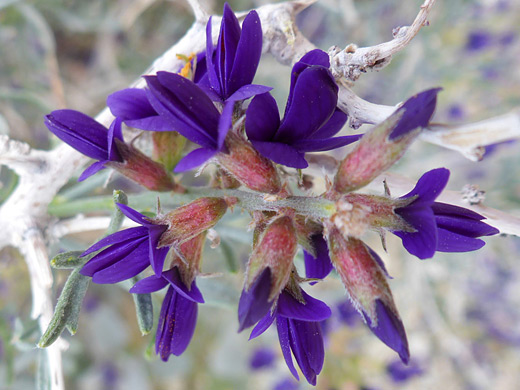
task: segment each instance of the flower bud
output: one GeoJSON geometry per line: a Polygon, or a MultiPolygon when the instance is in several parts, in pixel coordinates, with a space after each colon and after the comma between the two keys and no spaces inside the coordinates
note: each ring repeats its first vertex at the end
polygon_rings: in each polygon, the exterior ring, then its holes
{"type": "Polygon", "coordinates": [[[267,314],[273,302],[277,298],[288,282],[293,268],[293,261],[297,248],[297,242],[296,233],[291,218],[287,216],[281,216],[276,218],[265,227],[259,236],[248,263],[243,291],[240,299],[238,311],[239,323],[239,331],[251,326],[267,314]]]}
{"type": "Polygon", "coordinates": [[[131,145],[126,144],[116,138],[117,149],[125,162],[120,162],[110,161],[106,163],[106,166],[113,168],[123,175],[152,191],[179,191],[182,187],[175,183],[170,174],[165,170],[164,166],[154,161],[142,153],[131,145]]]}
{"type": "Polygon", "coordinates": [[[352,237],[343,238],[342,233],[332,225],[327,228],[327,235],[330,257],[335,268],[340,276],[347,291],[354,305],[362,315],[372,332],[387,345],[398,353],[402,360],[407,363],[409,359],[408,343],[402,322],[397,311],[390,288],[386,280],[386,270],[379,256],[360,240],[352,237]]]}
{"type": "Polygon", "coordinates": [[[206,231],[181,244],[178,249],[183,257],[183,259],[176,253],[174,255],[171,264],[172,268],[177,265],[182,281],[189,290],[197,275],[200,273],[200,268],[206,235],[206,231]],[[184,263],[184,259],[187,263],[184,263]]]}
{"type": "Polygon", "coordinates": [[[161,236],[158,247],[169,246],[179,247],[179,245],[213,227],[227,211],[228,205],[225,199],[214,197],[204,197],[196,200],[186,205],[180,207],[161,217],[155,218],[152,222],[168,225],[168,229],[161,236]]]}
{"type": "Polygon", "coordinates": [[[334,190],[340,193],[347,193],[363,187],[401,158],[408,147],[418,135],[422,129],[426,127],[435,109],[436,103],[436,96],[440,89],[436,88],[422,92],[410,98],[387,119],[367,132],[340,164],[335,179],[334,190]]]}
{"type": "Polygon", "coordinates": [[[225,142],[228,152],[222,152],[217,155],[217,159],[220,165],[239,181],[252,190],[265,193],[278,193],[281,189],[281,185],[280,178],[272,162],[258,153],[249,142],[237,134],[230,132],[227,136],[225,142]]]}
{"type": "Polygon", "coordinates": [[[181,158],[187,139],[175,131],[164,131],[160,132],[158,131],[152,133],[153,147],[153,158],[164,165],[166,171],[171,173],[181,158]]]}
{"type": "Polygon", "coordinates": [[[353,193],[341,196],[336,202],[336,212],[331,216],[330,220],[344,236],[350,236],[360,238],[367,229],[376,229],[387,228],[393,230],[410,231],[414,231],[414,228],[393,211],[397,208],[403,207],[411,202],[407,199],[392,199],[388,197],[353,193]]]}

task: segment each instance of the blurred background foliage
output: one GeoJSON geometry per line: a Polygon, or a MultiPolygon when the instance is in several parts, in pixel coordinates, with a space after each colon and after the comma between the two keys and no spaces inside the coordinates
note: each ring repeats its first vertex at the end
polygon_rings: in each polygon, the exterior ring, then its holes
{"type": "MultiPolygon", "coordinates": [[[[520,380],[520,243],[517,238],[497,237],[488,240],[488,245],[478,253],[438,255],[432,260],[420,261],[405,253],[397,240],[390,236],[386,255],[375,237],[369,244],[382,255],[393,278],[390,282],[409,337],[413,365],[406,369],[396,361],[396,355],[372,336],[346,301],[341,281],[334,277],[309,289],[333,308],[333,317],[324,325],[327,331],[327,358],[316,388],[329,390],[388,389],[516,389],[520,380]]],[[[0,132],[45,150],[57,143],[43,126],[42,116],[54,109],[68,107],[94,115],[105,106],[106,95],[128,85],[187,30],[194,19],[185,1],[133,0],[58,0],[34,1],[0,0],[0,132]]],[[[237,335],[236,306],[241,286],[241,273],[250,247],[249,216],[237,210],[217,226],[223,242],[218,249],[206,249],[203,272],[225,272],[224,276],[201,279],[199,284],[208,303],[201,307],[195,337],[185,354],[164,364],[153,355],[153,337],[140,335],[131,296],[120,287],[91,285],[85,300],[76,336],[64,336],[69,348],[63,353],[67,389],[263,389],[290,390],[310,387],[291,378],[280,352],[275,331],[247,343],[248,331],[237,335]]],[[[513,0],[455,0],[436,3],[427,28],[382,71],[362,76],[353,89],[363,98],[380,104],[394,104],[427,87],[443,86],[434,121],[466,123],[505,113],[520,106],[520,3],[513,0]]],[[[322,49],[354,43],[364,47],[392,39],[392,28],[412,23],[422,1],[416,0],[322,0],[301,13],[297,21],[303,33],[322,49]]],[[[0,389],[29,389],[37,386],[38,328],[30,316],[31,296],[26,266],[17,251],[7,248],[0,253],[0,389]]],[[[453,170],[449,188],[458,190],[468,183],[479,185],[487,194],[486,205],[519,213],[520,159],[517,142],[491,146],[482,162],[474,163],[453,152],[418,142],[393,169],[414,179],[430,169],[443,165],[453,170]]],[[[60,195],[65,199],[112,193],[112,188],[122,188],[131,193],[139,190],[117,176],[104,188],[105,174],[81,187],[72,181],[60,195]]],[[[283,103],[288,92],[290,69],[264,56],[256,80],[275,87],[274,93],[283,103]]],[[[101,233],[67,237],[51,244],[52,252],[85,248],[101,233]]],[[[16,184],[16,175],[2,166],[0,200],[5,199],[16,184]]],[[[230,0],[233,10],[240,11],[259,6],[267,1],[230,0]]],[[[69,272],[55,271],[55,290],[58,295],[69,272]]],[[[206,1],[207,9],[219,13],[224,1],[206,1]]],[[[155,309],[159,309],[160,297],[156,296],[155,309]]],[[[323,184],[317,179],[315,192],[323,184]]],[[[339,156],[346,154],[344,149],[335,152],[339,156]]]]}

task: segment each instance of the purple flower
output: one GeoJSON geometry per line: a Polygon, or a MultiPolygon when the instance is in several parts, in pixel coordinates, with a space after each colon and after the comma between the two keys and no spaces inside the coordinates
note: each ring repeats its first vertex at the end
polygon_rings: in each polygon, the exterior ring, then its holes
{"type": "Polygon", "coordinates": [[[486,48],[492,44],[492,37],[490,33],[486,31],[482,30],[476,30],[478,31],[473,31],[469,33],[466,44],[466,50],[472,52],[480,51],[486,48]]]}
{"type": "Polygon", "coordinates": [[[285,291],[280,294],[276,308],[261,319],[251,333],[250,339],[257,337],[266,331],[276,319],[279,340],[284,358],[289,369],[295,378],[300,379],[293,363],[291,352],[308,382],[316,386],[317,375],[321,372],[324,360],[324,348],[322,332],[320,322],[331,316],[330,308],[324,303],[311,297],[302,290],[303,303],[296,299],[289,293],[285,291]]]}
{"type": "MultiPolygon", "coordinates": [[[[214,57],[211,17],[208,22],[206,30],[207,35],[206,60],[208,82],[207,93],[213,100],[218,102],[245,100],[257,94],[268,92],[271,88],[264,86],[251,84],[253,80],[260,60],[262,48],[262,30],[260,20],[256,11],[251,11],[245,18],[241,29],[237,19],[229,5],[225,2],[218,40],[214,57]]],[[[201,82],[201,87],[206,83],[201,82]]]]}
{"type": "MultiPolygon", "coordinates": [[[[191,141],[202,147],[192,151],[177,164],[175,171],[180,172],[194,168],[202,164],[224,148],[224,141],[231,126],[233,103],[225,104],[221,115],[204,91],[191,81],[175,73],[163,72],[158,72],[156,76],[145,76],[149,89],[146,93],[149,101],[154,110],[170,123],[169,130],[175,130],[191,141]]],[[[157,128],[162,125],[162,118],[157,128]]]]}
{"type": "Polygon", "coordinates": [[[338,311],[339,316],[339,320],[350,327],[354,327],[360,320],[359,314],[358,312],[349,299],[341,301],[336,307],[338,311]]]}
{"type": "Polygon", "coordinates": [[[481,221],[484,217],[470,210],[460,207],[434,201],[446,186],[449,176],[449,170],[442,168],[429,171],[421,177],[412,191],[400,199],[413,198],[412,202],[406,206],[395,209],[395,213],[404,219],[416,231],[393,231],[393,233],[400,237],[407,251],[421,259],[431,258],[436,251],[447,252],[465,252],[480,249],[486,243],[476,237],[492,235],[499,233],[499,231],[481,221]]]}
{"type": "MultiPolygon", "coordinates": [[[[321,233],[311,235],[311,241],[316,253],[316,258],[310,253],[304,250],[304,258],[306,274],[306,278],[312,278],[323,279],[334,269],[329,256],[327,244],[321,233]]],[[[317,282],[313,282],[310,284],[314,284],[317,282]]]]}
{"type": "Polygon", "coordinates": [[[251,357],[250,362],[250,366],[253,370],[257,370],[269,367],[273,365],[276,355],[272,349],[263,347],[255,349],[251,357]]]}
{"type": "Polygon", "coordinates": [[[276,383],[273,389],[274,390],[298,390],[299,387],[298,382],[296,382],[292,377],[288,377],[276,383]]]}
{"type": "Polygon", "coordinates": [[[110,161],[124,162],[117,148],[116,139],[124,143],[121,128],[121,120],[117,118],[113,121],[109,130],[92,118],[78,111],[67,109],[53,111],[45,117],[45,124],[50,131],[63,141],[86,156],[98,160],[86,169],[80,176],[78,180],[82,181],[104,168],[105,164],[110,161]]]}
{"type": "Polygon", "coordinates": [[[248,290],[244,289],[241,294],[238,308],[239,332],[253,325],[266,315],[271,307],[273,302],[269,301],[269,297],[271,288],[271,269],[267,266],[253,283],[248,290]]]}
{"type": "Polygon", "coordinates": [[[342,127],[346,121],[347,115],[337,108],[338,88],[329,70],[329,62],[328,55],[320,50],[313,50],[302,57],[300,61],[293,66],[290,90],[283,120],[280,119],[276,101],[269,93],[262,94],[255,97],[248,107],[245,126],[248,137],[256,149],[264,156],[275,162],[294,168],[306,168],[308,164],[304,157],[306,152],[326,151],[347,145],[359,139],[361,135],[355,135],[332,138],[342,127]]]}
{"type": "Polygon", "coordinates": [[[197,303],[205,303],[200,291],[193,280],[191,286],[186,286],[182,280],[178,267],[175,267],[162,273],[160,277],[155,276],[151,276],[141,280],[134,285],[130,290],[131,293],[149,293],[157,291],[167,286],[169,287],[163,301],[157,327],[155,347],[157,353],[163,361],[168,361],[170,354],[178,356],[182,354],[188,346],[194,333],[195,329],[198,311],[197,303]]]}
{"type": "Polygon", "coordinates": [[[422,375],[424,371],[414,360],[408,365],[404,365],[400,360],[395,360],[388,364],[386,368],[387,372],[395,383],[400,383],[405,382],[414,377],[422,375]]]}
{"type": "Polygon", "coordinates": [[[92,277],[93,282],[102,284],[115,283],[128,279],[137,275],[151,264],[156,275],[161,275],[166,255],[169,249],[168,247],[157,248],[161,236],[168,226],[153,223],[146,217],[126,205],[117,204],[121,211],[129,218],[142,226],[126,229],[103,238],[81,255],[85,256],[106,247],[108,247],[97,254],[84,265],[80,273],[92,277]]]}

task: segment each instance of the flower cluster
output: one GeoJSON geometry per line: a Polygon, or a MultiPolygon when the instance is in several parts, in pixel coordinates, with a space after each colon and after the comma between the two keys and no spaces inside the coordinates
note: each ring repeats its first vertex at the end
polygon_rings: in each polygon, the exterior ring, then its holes
{"type": "Polygon", "coordinates": [[[115,118],[109,129],[82,113],[71,110],[57,110],[48,115],[45,122],[50,131],[83,154],[97,161],[80,176],[80,181],[108,166],[153,191],[190,191],[176,184],[171,171],[181,173],[213,162],[217,167],[211,185],[214,196],[202,197],[164,214],[159,211],[155,217],[148,217],[123,204],[118,205],[122,213],[139,225],[107,236],[90,247],[83,255],[92,257],[80,271],[97,283],[115,283],[137,276],[150,267],[152,272],[133,286],[129,292],[140,294],[155,292],[168,286],[162,305],[156,336],[156,351],[162,360],[185,352],[194,333],[199,305],[205,302],[195,280],[201,272],[201,260],[207,231],[218,223],[230,207],[241,207],[250,211],[254,224],[253,244],[238,305],[238,331],[253,327],[251,338],[258,337],[275,322],[283,356],[291,373],[299,379],[293,357],[306,380],[315,386],[324,362],[323,323],[331,314],[330,308],[301,289],[304,282],[313,285],[335,269],[343,282],[351,303],[371,331],[407,364],[410,357],[407,337],[387,280],[388,273],[380,256],[362,241],[366,230],[388,231],[400,237],[406,250],[421,259],[431,258],[435,252],[464,252],[478,249],[485,244],[479,237],[497,234],[497,230],[483,222],[484,217],[470,210],[435,201],[448,182],[449,171],[443,167],[425,173],[411,192],[398,198],[356,192],[395,163],[428,124],[435,110],[438,88],[426,90],[409,98],[389,117],[363,134],[337,136],[349,117],[338,106],[338,85],[331,72],[328,54],[320,50],[313,50],[303,56],[292,68],[289,94],[282,120],[269,86],[253,84],[262,49],[262,31],[260,17],[252,10],[241,24],[226,3],[216,46],[212,40],[212,19],[207,24],[206,52],[190,55],[178,73],[164,72],[145,76],[146,88],[117,91],[108,97],[107,103],[115,118]],[[306,153],[333,150],[350,144],[352,148],[339,165],[334,180],[321,196],[294,196],[296,190],[285,168],[283,176],[277,164],[299,169],[308,168],[306,153]],[[155,154],[151,158],[123,140],[122,123],[151,134],[155,154]],[[305,279],[298,274],[294,261],[300,245],[304,249],[305,279]],[[240,186],[250,191],[229,191],[240,186]]]}

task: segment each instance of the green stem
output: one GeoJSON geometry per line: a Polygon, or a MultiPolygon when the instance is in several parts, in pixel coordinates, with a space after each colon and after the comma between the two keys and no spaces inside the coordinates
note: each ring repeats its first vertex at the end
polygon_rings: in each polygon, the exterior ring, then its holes
{"type": "MultiPolygon", "coordinates": [[[[218,189],[194,187],[188,188],[186,193],[181,194],[177,193],[151,192],[134,195],[130,198],[129,205],[140,210],[154,208],[159,197],[162,207],[175,207],[194,200],[202,196],[217,197],[233,197],[238,199],[238,206],[251,211],[259,210],[266,211],[275,211],[285,208],[291,208],[298,214],[319,218],[330,217],[335,211],[335,203],[322,198],[296,196],[292,196],[282,199],[277,199],[273,197],[265,198],[263,194],[248,192],[240,190],[218,189]]],[[[81,213],[111,211],[114,207],[113,196],[107,195],[79,199],[68,202],[61,202],[57,199],[48,206],[48,213],[57,217],[71,217],[81,213]]]]}

